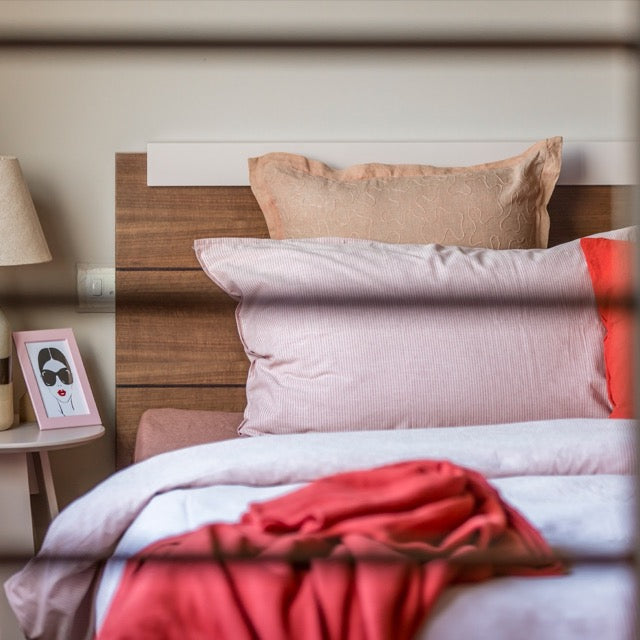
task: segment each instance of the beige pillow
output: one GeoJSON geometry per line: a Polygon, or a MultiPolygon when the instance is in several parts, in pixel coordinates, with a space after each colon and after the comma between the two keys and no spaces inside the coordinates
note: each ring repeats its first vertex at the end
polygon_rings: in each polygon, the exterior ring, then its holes
{"type": "Polygon", "coordinates": [[[272,153],[249,160],[250,182],[252,190],[264,214],[271,238],[346,237],[400,243],[432,243],[493,248],[543,248],[547,246],[549,227],[548,203],[559,175],[561,163],[562,137],[553,137],[536,143],[519,155],[505,160],[466,167],[439,167],[427,165],[401,165],[371,164],[355,165],[343,170],[336,170],[322,163],[296,154],[272,153]]]}

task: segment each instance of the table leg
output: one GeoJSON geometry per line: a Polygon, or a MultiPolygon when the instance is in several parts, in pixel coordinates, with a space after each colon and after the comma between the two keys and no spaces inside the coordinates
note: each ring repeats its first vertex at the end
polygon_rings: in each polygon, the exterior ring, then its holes
{"type": "Polygon", "coordinates": [[[57,516],[59,512],[51,468],[48,453],[47,451],[40,451],[39,455],[43,478],[45,495],[46,495],[50,521],[52,520],[57,516]]]}
{"type": "Polygon", "coordinates": [[[34,542],[32,518],[30,499],[27,453],[6,453],[0,454],[0,550],[2,554],[32,555],[34,551],[34,542]]]}

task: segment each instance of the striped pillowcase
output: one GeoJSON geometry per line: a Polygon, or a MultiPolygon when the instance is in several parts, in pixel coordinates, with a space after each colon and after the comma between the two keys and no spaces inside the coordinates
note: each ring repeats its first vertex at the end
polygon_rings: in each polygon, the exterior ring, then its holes
{"type": "MultiPolygon", "coordinates": [[[[196,240],[196,255],[208,276],[239,303],[236,314],[239,331],[250,365],[247,383],[247,405],[239,431],[243,435],[456,426],[571,417],[607,417],[610,413],[603,359],[603,333],[586,264],[578,240],[549,249],[513,250],[470,249],[450,246],[391,244],[344,238],[277,240],[247,238],[216,238],[196,240]]],[[[610,233],[608,237],[629,238],[630,229],[610,233]]]]}

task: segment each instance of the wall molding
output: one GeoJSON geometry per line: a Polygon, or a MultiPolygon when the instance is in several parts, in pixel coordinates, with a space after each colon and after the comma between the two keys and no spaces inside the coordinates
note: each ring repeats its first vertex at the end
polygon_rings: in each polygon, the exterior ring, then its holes
{"type": "MultiPolygon", "coordinates": [[[[247,158],[277,151],[303,154],[338,168],[369,162],[428,164],[443,166],[464,166],[493,161],[518,155],[535,141],[439,142],[300,142],[152,142],[147,145],[147,182],[149,186],[243,186],[248,184],[247,158]]],[[[637,165],[638,145],[631,141],[565,141],[563,147],[563,163],[558,185],[630,185],[637,183],[637,165]]]]}

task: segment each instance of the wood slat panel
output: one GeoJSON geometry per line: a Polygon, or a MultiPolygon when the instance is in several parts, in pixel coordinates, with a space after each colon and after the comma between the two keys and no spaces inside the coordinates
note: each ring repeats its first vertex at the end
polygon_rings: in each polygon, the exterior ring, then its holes
{"type": "Polygon", "coordinates": [[[160,407],[242,411],[246,403],[244,386],[248,364],[237,333],[234,314],[236,303],[225,294],[201,271],[192,249],[194,238],[217,236],[244,236],[267,237],[266,224],[249,187],[180,188],[146,187],[146,154],[116,154],[116,399],[117,465],[121,468],[132,461],[139,418],[147,408],[160,407]],[[240,386],[187,386],[212,384],[240,386]],[[187,385],[149,387],[144,385],[187,385]]]}
{"type": "Polygon", "coordinates": [[[235,318],[235,301],[222,291],[201,271],[118,271],[116,275],[116,326],[117,384],[160,384],[164,385],[187,384],[244,384],[247,375],[248,361],[239,338],[235,318]]]}
{"type": "Polygon", "coordinates": [[[169,388],[121,388],[117,389],[116,400],[117,422],[116,449],[116,464],[119,469],[132,463],[135,444],[135,439],[139,421],[142,414],[147,408],[167,408],[232,411],[243,411],[246,403],[246,397],[244,388],[191,388],[187,387],[169,388]]]}
{"type": "Polygon", "coordinates": [[[551,220],[549,242],[549,246],[554,246],[581,237],[624,226],[630,223],[625,218],[624,204],[631,196],[631,187],[591,186],[556,186],[548,207],[551,220]]]}
{"type": "Polygon", "coordinates": [[[261,211],[249,187],[147,187],[146,182],[146,154],[116,154],[117,187],[116,192],[116,260],[119,267],[199,268],[192,248],[194,239],[213,236],[268,237],[268,231],[261,211]]]}

